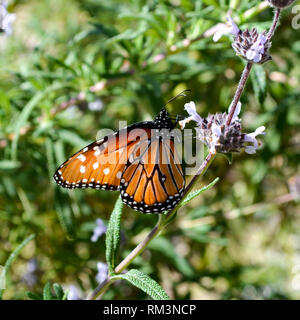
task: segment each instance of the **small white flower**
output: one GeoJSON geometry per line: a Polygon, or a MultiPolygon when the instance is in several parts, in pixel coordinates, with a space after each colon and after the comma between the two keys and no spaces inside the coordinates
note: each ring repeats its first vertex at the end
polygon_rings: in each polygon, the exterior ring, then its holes
{"type": "Polygon", "coordinates": [[[267,40],[267,39],[263,34],[259,34],[259,35],[256,41],[250,48],[246,53],[246,57],[247,59],[256,63],[260,62],[264,53],[265,49],[264,46],[267,40]]]}
{"type": "Polygon", "coordinates": [[[213,41],[217,42],[222,36],[227,34],[231,34],[235,36],[237,36],[240,31],[240,30],[233,20],[229,15],[227,18],[228,23],[229,21],[230,26],[226,26],[224,23],[223,27],[222,25],[218,31],[216,31],[213,37],[213,41]]]}
{"type": "Polygon", "coordinates": [[[215,123],[213,123],[211,129],[212,135],[211,139],[212,138],[209,146],[210,150],[210,152],[215,153],[216,153],[216,149],[215,148],[217,144],[219,141],[220,137],[222,133],[220,126],[215,123]]]}
{"type": "MultiPolygon", "coordinates": [[[[236,106],[231,122],[232,120],[232,122],[239,119],[238,116],[241,110],[241,102],[239,101],[236,106]]],[[[231,103],[228,109],[228,114],[230,114],[232,107],[232,103],[231,103]]]]}
{"type": "Polygon", "coordinates": [[[105,233],[107,229],[105,225],[102,220],[103,219],[97,218],[96,221],[96,226],[93,231],[93,236],[92,234],[91,240],[92,242],[96,242],[99,238],[101,235],[105,233]]]}
{"type": "Polygon", "coordinates": [[[191,102],[185,104],[184,107],[186,111],[187,111],[190,116],[190,117],[184,119],[180,121],[179,120],[179,124],[182,129],[184,129],[185,125],[191,121],[195,121],[199,126],[202,122],[202,119],[200,115],[196,112],[196,106],[194,102],[193,101],[189,101],[191,102]]]}
{"type": "Polygon", "coordinates": [[[108,274],[108,269],[106,264],[101,262],[98,262],[97,264],[97,268],[98,272],[96,276],[96,279],[99,284],[103,282],[106,278],[108,274]]]}
{"type": "Polygon", "coordinates": [[[263,125],[255,130],[255,132],[248,134],[246,134],[244,138],[244,142],[249,142],[253,144],[245,147],[245,152],[249,154],[253,154],[257,152],[256,151],[258,147],[258,141],[256,140],[256,136],[259,135],[263,135],[265,134],[264,129],[265,131],[265,127],[263,125]]]}
{"type": "Polygon", "coordinates": [[[0,5],[0,30],[4,31],[7,35],[11,35],[12,31],[12,24],[14,21],[17,15],[8,13],[7,8],[7,3],[6,1],[2,1],[0,5]]]}

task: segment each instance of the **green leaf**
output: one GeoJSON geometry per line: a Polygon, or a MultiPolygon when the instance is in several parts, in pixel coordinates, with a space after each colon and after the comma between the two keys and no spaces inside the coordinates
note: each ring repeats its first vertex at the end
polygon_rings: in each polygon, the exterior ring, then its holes
{"type": "Polygon", "coordinates": [[[172,264],[177,269],[185,276],[188,277],[192,277],[194,273],[193,269],[189,263],[185,258],[178,254],[174,248],[174,245],[167,239],[163,237],[159,237],[154,239],[149,243],[148,248],[154,250],[158,252],[168,260],[168,263],[172,264]]]}
{"type": "Polygon", "coordinates": [[[30,292],[26,292],[27,297],[33,300],[43,300],[43,297],[39,294],[32,292],[28,291],[30,292]]]}
{"type": "Polygon", "coordinates": [[[33,110],[46,95],[50,92],[62,88],[62,86],[63,85],[54,83],[54,84],[43,91],[39,91],[34,95],[33,96],[24,107],[16,120],[14,124],[14,137],[11,148],[11,156],[12,160],[17,160],[18,143],[19,139],[20,133],[21,128],[24,127],[27,121],[33,110]]]}
{"type": "Polygon", "coordinates": [[[255,95],[259,103],[263,103],[266,97],[267,82],[266,81],[266,74],[262,65],[260,65],[254,64],[250,75],[255,95]]]}
{"type": "Polygon", "coordinates": [[[50,63],[51,62],[52,62],[63,68],[72,72],[75,76],[77,75],[75,70],[70,66],[68,65],[63,61],[56,58],[52,56],[50,56],[48,55],[47,57],[50,63]]]}
{"type": "Polygon", "coordinates": [[[53,296],[51,290],[51,283],[49,282],[48,281],[44,287],[43,292],[43,300],[52,300],[53,298],[53,296]]]}
{"type": "Polygon", "coordinates": [[[17,160],[17,149],[20,132],[21,128],[25,126],[26,122],[30,115],[32,111],[37,105],[44,96],[45,93],[38,91],[24,107],[18,118],[15,123],[14,138],[12,145],[11,152],[11,156],[13,160],[17,160]]]}
{"type": "Polygon", "coordinates": [[[68,299],[68,295],[70,291],[70,289],[66,289],[63,296],[61,300],[67,300],[68,299]]]}
{"type": "Polygon", "coordinates": [[[54,158],[53,152],[54,154],[54,148],[52,140],[50,138],[46,138],[45,144],[46,152],[47,164],[49,172],[49,177],[51,182],[52,181],[54,184],[54,180],[52,179],[53,173],[54,173],[56,168],[54,158]]]}
{"type": "Polygon", "coordinates": [[[65,190],[62,190],[57,186],[55,190],[55,206],[59,221],[63,229],[71,240],[75,237],[75,230],[73,220],[73,214],[70,205],[70,200],[69,196],[65,190]]]}
{"type": "MultiPolygon", "coordinates": [[[[5,284],[6,275],[12,263],[16,258],[24,247],[35,237],[35,234],[32,234],[26,238],[21,244],[17,246],[13,252],[11,253],[4,266],[0,274],[0,284],[5,284]]],[[[0,300],[2,299],[2,295],[4,288],[1,289],[1,285],[0,288],[0,300]]]]}
{"type": "Polygon", "coordinates": [[[56,283],[54,283],[53,286],[56,296],[59,300],[62,300],[64,296],[64,292],[63,289],[60,284],[56,283]]]}
{"type": "Polygon", "coordinates": [[[0,170],[10,170],[19,168],[21,165],[21,163],[17,161],[7,160],[1,160],[0,163],[0,170]]]}
{"type": "Polygon", "coordinates": [[[131,40],[135,39],[140,35],[144,33],[147,29],[147,27],[143,26],[136,30],[132,30],[128,29],[121,33],[115,36],[110,38],[111,39],[106,40],[106,44],[110,44],[116,42],[126,40],[131,40]]]}
{"type": "Polygon", "coordinates": [[[106,260],[108,264],[108,268],[110,273],[113,273],[114,267],[115,269],[115,263],[117,251],[119,247],[120,239],[120,224],[122,213],[123,203],[121,199],[121,197],[119,197],[116,203],[110,218],[107,229],[106,236],[106,260]]]}
{"type": "Polygon", "coordinates": [[[63,141],[69,143],[77,148],[79,147],[77,146],[81,146],[81,147],[86,145],[89,144],[89,141],[87,141],[81,138],[79,135],[72,131],[63,129],[60,129],[58,133],[58,137],[63,141]]]}
{"type": "Polygon", "coordinates": [[[200,194],[205,191],[211,188],[218,182],[219,178],[216,178],[215,180],[206,186],[198,190],[192,191],[194,192],[190,192],[187,196],[182,202],[179,207],[181,207],[187,204],[188,203],[200,194]]]}
{"type": "Polygon", "coordinates": [[[132,269],[127,272],[127,273],[119,275],[116,277],[126,280],[130,283],[132,284],[146,293],[155,300],[168,300],[170,299],[168,295],[166,293],[160,286],[160,285],[149,276],[136,269],[132,269]]]}

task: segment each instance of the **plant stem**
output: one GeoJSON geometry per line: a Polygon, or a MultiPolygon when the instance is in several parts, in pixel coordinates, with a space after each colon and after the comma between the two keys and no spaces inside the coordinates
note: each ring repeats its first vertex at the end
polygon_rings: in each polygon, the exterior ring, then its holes
{"type": "Polygon", "coordinates": [[[253,65],[253,63],[248,61],[244,69],[240,80],[236,91],[234,97],[232,101],[230,113],[228,115],[226,123],[227,126],[230,125],[238,103],[245,87],[247,80],[250,74],[251,69],[253,65]]]}
{"type": "Polygon", "coordinates": [[[267,36],[267,41],[270,41],[274,33],[276,28],[279,21],[280,13],[281,13],[281,9],[279,8],[278,7],[275,11],[272,24],[267,36]]]}

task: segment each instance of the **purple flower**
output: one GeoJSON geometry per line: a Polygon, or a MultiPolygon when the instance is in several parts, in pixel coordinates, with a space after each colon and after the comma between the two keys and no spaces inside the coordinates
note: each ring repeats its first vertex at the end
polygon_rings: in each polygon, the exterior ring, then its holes
{"type": "Polygon", "coordinates": [[[96,220],[96,226],[93,231],[93,236],[92,234],[91,240],[92,242],[96,242],[99,238],[101,235],[105,233],[107,229],[102,219],[98,218],[96,220]]]}
{"type": "Polygon", "coordinates": [[[255,132],[248,134],[245,135],[244,140],[245,142],[249,142],[253,144],[251,145],[247,145],[245,148],[245,152],[249,154],[253,154],[257,152],[256,151],[259,145],[258,146],[258,141],[256,140],[256,136],[259,135],[263,135],[265,134],[264,129],[265,131],[265,127],[263,125],[255,130],[255,132]]]}
{"type": "Polygon", "coordinates": [[[106,264],[101,262],[98,262],[97,265],[97,269],[98,271],[96,275],[96,279],[99,284],[103,282],[107,277],[108,273],[108,268],[106,264]]]}
{"type": "Polygon", "coordinates": [[[37,277],[36,273],[38,268],[37,260],[34,258],[33,258],[29,260],[27,264],[27,272],[22,276],[23,281],[27,283],[27,285],[32,286],[34,286],[37,282],[37,277]]]}
{"type": "Polygon", "coordinates": [[[223,34],[231,34],[234,36],[234,40],[232,46],[236,54],[241,57],[245,59],[254,63],[259,63],[261,64],[267,61],[271,60],[271,56],[269,55],[269,51],[271,44],[268,40],[266,34],[266,30],[259,34],[256,28],[250,30],[246,29],[245,31],[240,30],[233,20],[229,15],[227,19],[230,24],[230,27],[224,25],[219,28],[214,35],[213,40],[218,41],[223,34]]]}
{"type": "Polygon", "coordinates": [[[74,285],[70,285],[68,289],[69,290],[67,298],[67,300],[81,300],[79,289],[74,285]]]}
{"type": "Polygon", "coordinates": [[[90,102],[88,104],[88,109],[92,111],[101,111],[103,108],[103,104],[102,100],[98,98],[99,99],[94,100],[96,101],[90,102]]]}
{"type": "Polygon", "coordinates": [[[259,127],[252,133],[246,134],[242,132],[241,120],[238,116],[241,109],[241,104],[239,101],[236,107],[230,125],[226,124],[227,117],[231,110],[232,106],[231,104],[227,112],[214,114],[209,114],[207,118],[202,118],[196,111],[195,103],[191,101],[184,106],[189,115],[190,116],[180,121],[179,124],[183,130],[187,122],[194,121],[197,123],[196,132],[197,130],[197,138],[208,146],[210,152],[213,153],[219,152],[223,153],[234,152],[239,152],[244,148],[246,153],[252,154],[255,153],[258,147],[258,142],[255,137],[264,133],[265,127],[259,127]]]}
{"type": "Polygon", "coordinates": [[[229,21],[230,26],[226,26],[225,24],[220,26],[219,30],[216,31],[213,37],[213,41],[217,42],[223,35],[230,34],[234,35],[235,37],[239,34],[240,30],[233,20],[229,15],[227,18],[228,23],[229,21]]]}
{"type": "Polygon", "coordinates": [[[260,62],[262,59],[262,55],[263,55],[265,51],[265,47],[264,46],[267,40],[267,39],[264,34],[259,34],[259,35],[255,43],[247,50],[246,54],[246,58],[249,60],[251,60],[256,63],[260,62]]]}

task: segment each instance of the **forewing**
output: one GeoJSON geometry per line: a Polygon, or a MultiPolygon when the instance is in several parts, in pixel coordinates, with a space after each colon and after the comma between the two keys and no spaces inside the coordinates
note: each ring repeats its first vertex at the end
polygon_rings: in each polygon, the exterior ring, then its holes
{"type": "Polygon", "coordinates": [[[89,187],[97,189],[114,190],[119,189],[122,174],[126,165],[128,162],[128,158],[132,153],[137,143],[144,139],[148,139],[149,130],[133,127],[129,127],[119,131],[100,140],[96,141],[77,152],[61,165],[55,173],[54,178],[57,183],[63,187],[72,189],[77,188],[85,188],[89,187]]]}

